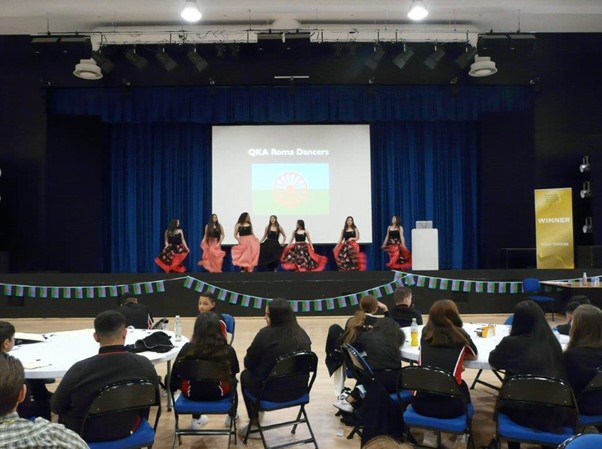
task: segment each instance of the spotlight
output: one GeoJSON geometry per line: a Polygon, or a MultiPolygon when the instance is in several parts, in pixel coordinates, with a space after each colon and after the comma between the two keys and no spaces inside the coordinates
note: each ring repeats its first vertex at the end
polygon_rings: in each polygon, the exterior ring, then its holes
{"type": "Polygon", "coordinates": [[[105,74],[109,74],[114,70],[115,66],[113,62],[109,58],[102,54],[98,51],[93,51],[91,54],[92,58],[105,74]]]}
{"type": "Polygon", "coordinates": [[[582,173],[589,172],[591,168],[590,165],[588,156],[584,156],[582,160],[582,162],[579,167],[580,172],[582,173]]]}
{"type": "Polygon", "coordinates": [[[195,67],[197,71],[201,72],[209,66],[208,62],[197,53],[196,47],[193,47],[192,49],[188,51],[187,56],[190,61],[195,67]]]}
{"type": "Polygon", "coordinates": [[[591,187],[589,180],[583,183],[582,191],[581,189],[580,194],[581,198],[588,198],[592,196],[591,187]]]}
{"type": "Polygon", "coordinates": [[[82,79],[89,80],[98,80],[103,77],[101,69],[96,63],[93,59],[82,59],[79,64],[76,64],[73,74],[77,77],[82,79]]]}
{"type": "Polygon", "coordinates": [[[166,71],[169,72],[173,71],[178,65],[175,60],[174,60],[166,53],[164,48],[162,48],[161,51],[157,52],[155,56],[155,57],[159,63],[163,66],[166,71]]]}
{"type": "Polygon", "coordinates": [[[424,4],[423,0],[412,0],[409,12],[408,13],[408,17],[412,20],[419,21],[427,17],[428,13],[429,13],[424,4]]]}
{"type": "Polygon", "coordinates": [[[475,55],[475,62],[471,66],[469,73],[469,76],[474,77],[483,77],[490,76],[497,73],[498,69],[496,68],[496,64],[492,61],[490,57],[484,57],[475,55]]]}
{"type": "Polygon", "coordinates": [[[414,56],[415,52],[404,44],[403,47],[403,52],[402,52],[396,56],[393,60],[393,64],[399,68],[401,71],[413,56],[414,56]]]}
{"type": "Polygon", "coordinates": [[[380,46],[376,45],[374,48],[374,51],[372,55],[363,63],[373,71],[375,71],[385,53],[385,52],[380,46]]]}
{"type": "Polygon", "coordinates": [[[434,70],[445,55],[445,50],[444,52],[443,48],[438,48],[436,44],[434,50],[434,51],[424,62],[425,65],[432,70],[434,70]]]}
{"type": "Polygon", "coordinates": [[[198,7],[196,0],[186,0],[185,4],[181,12],[181,16],[185,21],[190,22],[197,22],[203,17],[198,7]]]}
{"type": "Polygon", "coordinates": [[[454,61],[457,66],[461,69],[465,69],[471,62],[477,53],[477,49],[467,44],[465,51],[454,61]]]}
{"type": "Polygon", "coordinates": [[[592,217],[589,216],[585,218],[585,223],[583,226],[582,230],[584,234],[589,234],[593,233],[593,226],[592,217]]]}
{"type": "Polygon", "coordinates": [[[126,51],[125,56],[127,60],[139,70],[143,71],[147,69],[149,65],[149,61],[145,58],[137,54],[135,47],[133,47],[126,51]]]}

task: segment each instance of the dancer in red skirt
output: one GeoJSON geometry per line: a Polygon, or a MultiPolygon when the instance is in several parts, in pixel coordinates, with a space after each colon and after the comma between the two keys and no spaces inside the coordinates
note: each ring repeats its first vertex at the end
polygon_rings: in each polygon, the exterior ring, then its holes
{"type": "Polygon", "coordinates": [[[366,271],[367,267],[367,261],[366,254],[361,252],[358,242],[360,236],[359,231],[354,222],[354,218],[350,216],[346,219],[344,227],[341,233],[340,241],[335,247],[333,251],[337,265],[340,271],[366,271]]]}
{"type": "Polygon", "coordinates": [[[222,273],[223,260],[226,254],[221,248],[221,244],[225,236],[223,226],[219,223],[217,214],[212,214],[210,222],[205,226],[204,233],[204,237],[201,242],[201,248],[203,251],[202,259],[198,263],[198,265],[203,267],[210,272],[218,273],[222,273]]]}
{"type": "Polygon", "coordinates": [[[177,272],[182,273],[187,271],[183,263],[190,251],[188,247],[182,230],[180,227],[180,219],[172,219],[164,235],[164,247],[160,255],[155,259],[155,263],[166,272],[177,272]]]}
{"type": "Polygon", "coordinates": [[[291,237],[289,245],[285,249],[281,258],[281,264],[284,269],[295,271],[323,271],[328,261],[327,257],[315,253],[313,247],[309,234],[305,228],[304,220],[298,220],[296,228],[291,237]]]}
{"type": "Polygon", "coordinates": [[[387,232],[382,246],[381,248],[389,254],[390,261],[385,265],[394,270],[403,270],[410,269],[412,265],[411,253],[407,248],[405,243],[404,230],[401,224],[400,218],[393,215],[391,225],[387,227],[387,232]]]}
{"type": "Polygon", "coordinates": [[[258,238],[254,235],[249,213],[243,212],[240,216],[236,225],[234,235],[238,242],[238,245],[233,246],[231,251],[232,257],[232,261],[235,266],[241,267],[241,271],[252,272],[258,264],[260,245],[258,238]]]}

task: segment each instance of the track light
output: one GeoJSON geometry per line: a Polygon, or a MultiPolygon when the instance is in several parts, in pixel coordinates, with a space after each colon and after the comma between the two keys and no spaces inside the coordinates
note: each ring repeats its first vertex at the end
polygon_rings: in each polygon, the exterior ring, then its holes
{"type": "Polygon", "coordinates": [[[589,216],[585,218],[585,223],[583,226],[582,230],[584,234],[589,234],[593,233],[593,223],[592,218],[593,217],[589,216]]]}
{"type": "Polygon", "coordinates": [[[588,156],[584,156],[582,160],[582,164],[580,164],[579,169],[581,173],[589,172],[591,168],[590,165],[588,156]]]}
{"type": "Polygon", "coordinates": [[[73,73],[76,77],[87,80],[98,80],[103,77],[101,69],[96,63],[93,59],[81,59],[79,63],[75,67],[73,73]]]}
{"type": "Polygon", "coordinates": [[[126,51],[125,56],[127,60],[139,70],[143,71],[147,69],[149,65],[149,61],[145,58],[136,53],[135,46],[126,51]]]}
{"type": "Polygon", "coordinates": [[[445,52],[442,46],[439,49],[437,45],[435,45],[434,51],[424,62],[425,65],[432,70],[434,70],[445,55],[445,52]]]}
{"type": "Polygon", "coordinates": [[[190,61],[195,67],[197,71],[201,72],[207,68],[209,64],[208,63],[208,62],[197,53],[196,47],[193,47],[192,49],[188,51],[187,56],[190,61]]]}
{"type": "Polygon", "coordinates": [[[583,184],[582,189],[580,192],[581,199],[582,198],[588,198],[592,196],[590,181],[585,181],[583,184]]]}
{"type": "Polygon", "coordinates": [[[454,61],[457,66],[461,69],[465,69],[471,62],[477,53],[477,49],[467,44],[465,51],[454,61]]]}
{"type": "Polygon", "coordinates": [[[171,72],[172,71],[178,66],[177,62],[166,53],[164,48],[163,48],[158,52],[157,52],[155,56],[157,60],[164,68],[167,72],[171,72]]]}
{"type": "Polygon", "coordinates": [[[196,0],[186,0],[185,4],[181,12],[181,16],[185,21],[190,22],[197,22],[203,17],[198,7],[196,0]]]}
{"type": "Polygon", "coordinates": [[[403,48],[403,52],[402,52],[396,56],[393,60],[393,64],[399,68],[401,71],[413,56],[414,56],[415,52],[410,47],[406,47],[406,45],[404,42],[403,48]]]}
{"type": "Polygon", "coordinates": [[[498,72],[495,62],[492,61],[490,57],[484,57],[475,55],[475,62],[471,66],[469,73],[470,77],[483,77],[490,76],[498,72]]]}
{"type": "Polygon", "coordinates": [[[91,55],[92,58],[101,69],[103,73],[107,74],[111,73],[114,69],[115,65],[109,58],[102,54],[98,51],[92,51],[91,55]]]}
{"type": "Polygon", "coordinates": [[[429,13],[425,6],[424,2],[421,0],[412,0],[410,8],[408,14],[408,16],[411,20],[418,21],[422,20],[427,17],[428,13],[429,13]]]}
{"type": "Polygon", "coordinates": [[[376,45],[374,48],[374,51],[372,55],[363,63],[373,71],[375,71],[385,53],[385,52],[380,46],[376,45]]]}

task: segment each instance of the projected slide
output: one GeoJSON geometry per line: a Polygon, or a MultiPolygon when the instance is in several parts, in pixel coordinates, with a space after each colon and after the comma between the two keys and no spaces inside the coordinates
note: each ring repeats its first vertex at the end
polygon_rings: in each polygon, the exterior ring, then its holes
{"type": "Polygon", "coordinates": [[[369,125],[262,125],[258,126],[213,126],[212,131],[212,212],[216,213],[226,232],[225,244],[235,244],[234,227],[241,212],[250,212],[255,234],[261,239],[270,215],[276,215],[290,239],[298,219],[303,219],[314,243],[334,243],[338,241],[347,216],[353,216],[360,231],[360,242],[372,243],[370,140],[369,125]]]}
{"type": "Polygon", "coordinates": [[[329,164],[315,163],[317,164],[252,164],[252,214],[270,215],[272,211],[279,210],[286,214],[295,214],[299,216],[314,215],[324,215],[329,213],[330,194],[329,187],[329,164]]]}

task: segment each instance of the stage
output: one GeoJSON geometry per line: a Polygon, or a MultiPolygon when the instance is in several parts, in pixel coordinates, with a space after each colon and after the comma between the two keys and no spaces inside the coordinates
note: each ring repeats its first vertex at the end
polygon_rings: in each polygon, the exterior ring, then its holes
{"type": "MultiPolygon", "coordinates": [[[[323,316],[351,315],[357,307],[357,302],[363,294],[376,294],[390,307],[394,306],[391,291],[399,285],[407,285],[412,288],[416,307],[423,313],[427,313],[432,303],[439,299],[451,299],[458,303],[461,313],[511,313],[515,304],[526,298],[520,287],[521,280],[527,277],[537,277],[541,280],[563,280],[581,278],[582,270],[534,270],[473,270],[397,272],[386,271],[301,273],[291,272],[223,273],[218,274],[202,273],[167,274],[154,273],[110,274],[64,274],[58,273],[0,274],[0,318],[36,317],[92,317],[101,311],[117,307],[117,297],[126,289],[135,293],[140,301],[148,305],[155,317],[194,316],[197,312],[196,304],[199,290],[212,290],[219,300],[218,310],[237,316],[261,316],[267,298],[284,297],[291,301],[298,315],[323,316]]],[[[587,289],[578,293],[588,295],[594,304],[602,305],[602,289],[587,289]]],[[[549,290],[558,299],[555,310],[561,312],[568,298],[566,292],[549,290]]],[[[590,270],[589,276],[602,275],[602,270],[590,270]]]]}

